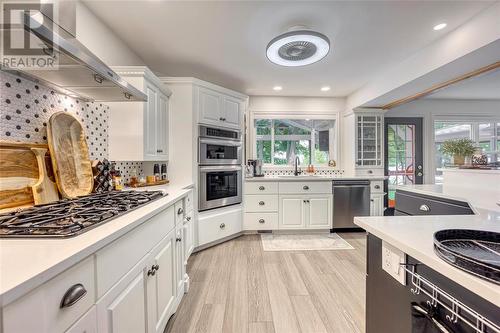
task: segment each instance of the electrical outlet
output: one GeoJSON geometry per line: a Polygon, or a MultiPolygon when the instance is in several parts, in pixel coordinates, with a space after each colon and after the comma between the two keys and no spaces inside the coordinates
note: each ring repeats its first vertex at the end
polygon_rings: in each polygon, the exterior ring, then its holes
{"type": "Polygon", "coordinates": [[[406,263],[406,257],[405,253],[388,243],[384,241],[382,243],[382,269],[403,285],[406,285],[406,276],[404,268],[400,265],[406,263]]]}

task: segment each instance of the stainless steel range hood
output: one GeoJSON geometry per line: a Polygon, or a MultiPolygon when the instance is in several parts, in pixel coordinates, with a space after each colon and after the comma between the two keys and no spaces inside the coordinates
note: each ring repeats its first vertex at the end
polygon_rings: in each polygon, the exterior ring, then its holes
{"type": "Polygon", "coordinates": [[[61,28],[57,29],[52,29],[58,25],[39,12],[34,17],[33,12],[24,12],[24,29],[42,43],[44,53],[55,58],[57,65],[55,69],[44,69],[14,68],[2,67],[2,70],[13,71],[20,75],[40,82],[71,96],[90,101],[147,101],[147,96],[124,80],[109,67],[71,35],[61,28]]]}

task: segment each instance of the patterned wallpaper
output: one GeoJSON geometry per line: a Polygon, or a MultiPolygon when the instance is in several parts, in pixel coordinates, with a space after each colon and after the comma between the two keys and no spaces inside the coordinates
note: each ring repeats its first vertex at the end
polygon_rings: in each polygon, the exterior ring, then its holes
{"type": "MultiPolygon", "coordinates": [[[[90,159],[96,159],[100,160],[108,158],[108,116],[109,106],[98,102],[87,102],[64,95],[58,93],[45,86],[4,71],[0,71],[0,140],[5,141],[36,143],[47,143],[47,122],[52,114],[59,111],[70,112],[80,120],[85,131],[89,148],[90,159]]],[[[135,168],[139,176],[143,171],[143,162],[117,162],[116,167],[122,174],[126,183],[130,178],[131,171],[135,168]]]]}

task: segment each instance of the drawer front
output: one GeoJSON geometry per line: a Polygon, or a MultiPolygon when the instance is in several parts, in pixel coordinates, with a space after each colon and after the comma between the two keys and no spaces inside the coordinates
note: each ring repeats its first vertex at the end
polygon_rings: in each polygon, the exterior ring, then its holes
{"type": "Polygon", "coordinates": [[[278,230],[278,213],[244,213],[244,221],[243,226],[244,230],[278,230]]]}
{"type": "Polygon", "coordinates": [[[199,246],[203,245],[237,233],[242,230],[242,212],[240,208],[226,211],[220,213],[210,214],[200,214],[198,221],[199,235],[199,246]]]}
{"type": "Polygon", "coordinates": [[[381,180],[373,180],[370,182],[371,192],[372,193],[383,193],[384,189],[383,185],[383,181],[381,180]]]}
{"type": "Polygon", "coordinates": [[[332,182],[330,181],[298,182],[294,181],[292,182],[280,182],[279,187],[279,193],[282,194],[332,194],[332,182]]]}
{"type": "Polygon", "coordinates": [[[245,189],[244,193],[247,194],[278,194],[278,182],[246,182],[245,185],[245,189]]]}
{"type": "Polygon", "coordinates": [[[95,292],[96,290],[95,281],[94,258],[91,256],[65,271],[14,302],[6,306],[3,310],[3,318],[4,330],[6,333],[13,332],[29,332],[52,333],[64,332],[92,307],[95,302],[95,292]],[[87,291],[80,299],[76,297],[72,300],[78,300],[72,305],[60,309],[61,303],[69,289],[78,290],[74,287],[79,284],[87,291]]]}
{"type": "Polygon", "coordinates": [[[355,171],[355,175],[358,176],[383,176],[384,174],[384,169],[382,168],[356,168],[355,171]]]}
{"type": "Polygon", "coordinates": [[[421,196],[402,191],[396,191],[396,210],[411,215],[467,215],[474,214],[468,204],[464,202],[457,201],[428,196],[421,196]]]}
{"type": "Polygon", "coordinates": [[[193,196],[193,190],[191,190],[185,198],[185,208],[186,212],[189,212],[193,210],[193,203],[194,205],[193,196]]]}
{"type": "Polygon", "coordinates": [[[183,222],[185,214],[184,201],[185,200],[181,200],[177,202],[176,202],[174,207],[175,209],[175,225],[181,225],[183,222]]]}
{"type": "Polygon", "coordinates": [[[96,252],[97,283],[98,299],[108,290],[123,276],[164,237],[175,227],[174,206],[170,206],[136,228],[102,249],[96,252]]]}
{"type": "Polygon", "coordinates": [[[244,202],[245,212],[277,212],[279,206],[278,199],[278,195],[244,195],[244,202]]]}

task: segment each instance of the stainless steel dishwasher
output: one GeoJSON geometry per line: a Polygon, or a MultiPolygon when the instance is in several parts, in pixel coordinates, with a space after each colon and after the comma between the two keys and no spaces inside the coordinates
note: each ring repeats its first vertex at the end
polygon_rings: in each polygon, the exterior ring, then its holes
{"type": "Polygon", "coordinates": [[[358,226],[353,223],[354,216],[370,216],[370,180],[333,180],[333,231],[361,230],[358,226]]]}

